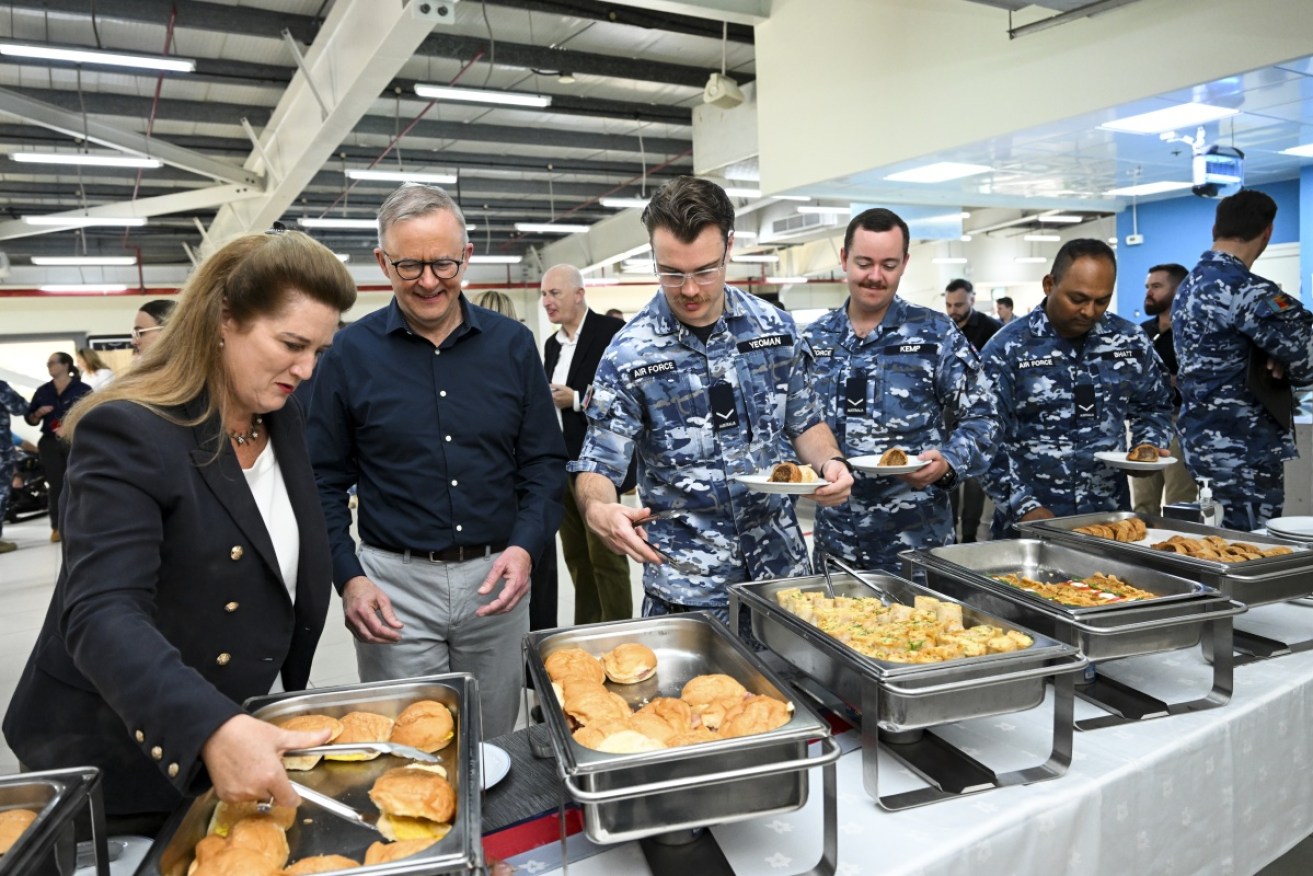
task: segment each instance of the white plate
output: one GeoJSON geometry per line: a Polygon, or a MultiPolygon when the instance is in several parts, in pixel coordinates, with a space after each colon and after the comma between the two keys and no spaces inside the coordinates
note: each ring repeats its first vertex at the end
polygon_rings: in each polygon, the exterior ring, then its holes
{"type": "Polygon", "coordinates": [[[483,788],[487,790],[495,785],[507,775],[511,767],[511,756],[502,748],[486,743],[480,743],[480,754],[482,762],[483,788]]]}
{"type": "Polygon", "coordinates": [[[1094,454],[1095,458],[1114,468],[1133,471],[1150,471],[1164,469],[1174,464],[1177,460],[1172,457],[1162,457],[1156,462],[1149,462],[1133,461],[1126,459],[1126,453],[1121,451],[1101,451],[1094,454]]]}
{"type": "Polygon", "coordinates": [[[1292,516],[1273,519],[1267,522],[1267,529],[1274,535],[1296,539],[1308,539],[1313,538],[1313,516],[1292,516]]]}
{"type": "Polygon", "coordinates": [[[856,470],[871,474],[886,476],[899,475],[914,472],[929,464],[932,460],[916,460],[905,465],[897,466],[886,465],[882,466],[878,464],[881,455],[868,455],[849,458],[849,462],[856,470]]]}
{"type": "Polygon", "coordinates": [[[734,480],[744,484],[752,491],[765,493],[799,495],[809,495],[813,493],[819,488],[825,485],[825,481],[800,482],[796,483],[788,482],[771,482],[769,472],[764,474],[738,475],[734,476],[734,480]]]}

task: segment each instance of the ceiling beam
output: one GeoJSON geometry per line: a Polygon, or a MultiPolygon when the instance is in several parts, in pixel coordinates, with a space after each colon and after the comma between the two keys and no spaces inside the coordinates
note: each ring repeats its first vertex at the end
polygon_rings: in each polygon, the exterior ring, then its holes
{"type": "MultiPolygon", "coordinates": [[[[753,44],[755,34],[750,23],[739,23],[734,19],[702,14],[702,8],[712,4],[706,2],[679,4],[696,8],[687,14],[675,14],[670,10],[662,10],[654,14],[647,3],[635,3],[618,0],[614,2],[599,2],[595,0],[487,0],[489,5],[544,13],[553,16],[571,17],[711,38],[719,40],[722,34],[720,20],[731,21],[728,31],[728,41],[749,45],[753,44]],[[709,23],[707,18],[712,18],[716,23],[709,23]]],[[[763,0],[748,0],[749,4],[762,5],[763,0]]]]}
{"type": "Polygon", "coordinates": [[[613,0],[618,4],[657,12],[730,22],[735,24],[753,26],[764,23],[769,17],[771,0],[697,0],[693,2],[689,0],[613,0]]]}
{"type": "MultiPolygon", "coordinates": [[[[261,196],[262,192],[258,188],[239,185],[224,185],[123,202],[113,203],[82,209],[75,209],[46,215],[78,217],[151,217],[178,212],[211,208],[243,199],[251,199],[261,196]]],[[[18,220],[0,222],[0,240],[20,238],[66,230],[55,226],[33,226],[18,220]]]]}

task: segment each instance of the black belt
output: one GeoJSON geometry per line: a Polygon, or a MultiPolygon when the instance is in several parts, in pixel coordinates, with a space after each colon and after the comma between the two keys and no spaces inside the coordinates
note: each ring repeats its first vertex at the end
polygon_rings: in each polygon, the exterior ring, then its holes
{"type": "Polygon", "coordinates": [[[409,557],[424,559],[430,562],[460,562],[487,557],[505,550],[509,546],[505,543],[498,544],[474,545],[457,546],[435,551],[415,549],[398,548],[389,546],[369,545],[376,549],[409,557]]]}

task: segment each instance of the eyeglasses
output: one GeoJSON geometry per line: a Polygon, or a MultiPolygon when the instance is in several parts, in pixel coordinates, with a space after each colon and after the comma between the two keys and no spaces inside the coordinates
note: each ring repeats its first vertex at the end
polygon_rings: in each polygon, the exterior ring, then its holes
{"type": "Polygon", "coordinates": [[[153,326],[155,327],[139,328],[133,328],[131,331],[131,335],[134,340],[140,340],[142,335],[152,332],[161,331],[165,326],[153,326]]]}
{"type": "Polygon", "coordinates": [[[409,281],[421,279],[425,268],[429,268],[438,279],[450,279],[456,277],[465,260],[440,259],[431,261],[416,260],[412,259],[392,260],[385,251],[385,256],[400,278],[409,281]]]}
{"type": "Polygon", "coordinates": [[[672,289],[682,289],[686,282],[691,279],[700,287],[708,287],[714,285],[725,266],[728,255],[728,241],[725,252],[718,265],[691,272],[656,272],[659,283],[663,288],[672,289]]]}

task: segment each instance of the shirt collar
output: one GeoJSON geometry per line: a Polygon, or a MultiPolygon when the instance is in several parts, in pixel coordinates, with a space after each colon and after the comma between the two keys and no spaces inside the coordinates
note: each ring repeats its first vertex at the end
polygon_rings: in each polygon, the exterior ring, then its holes
{"type": "MultiPolygon", "coordinates": [[[[477,309],[469,306],[467,299],[461,291],[456,302],[461,310],[461,322],[450,334],[444,342],[444,346],[470,333],[482,331],[481,321],[477,313],[477,309]]],[[[408,324],[395,295],[389,305],[384,333],[390,334],[401,333],[418,336],[408,324]]]]}
{"type": "Polygon", "coordinates": [[[858,338],[853,328],[849,312],[851,298],[847,299],[840,309],[843,324],[847,329],[849,335],[859,344],[869,343],[881,338],[887,333],[896,329],[906,321],[908,313],[908,304],[896,294],[892,299],[881,319],[872,329],[865,338],[858,338]]]}
{"type": "MultiPolygon", "coordinates": [[[[675,334],[680,331],[683,325],[673,314],[666,299],[664,292],[659,290],[656,296],[656,315],[654,327],[655,333],[659,335],[675,334]]],[[[728,320],[744,316],[746,312],[741,296],[745,294],[737,288],[727,284],[725,288],[725,301],[724,310],[720,319],[728,320]]]]}
{"type": "MultiPolygon", "coordinates": [[[[1040,306],[1036,307],[1025,317],[1032,332],[1037,336],[1047,336],[1073,342],[1081,339],[1068,339],[1058,335],[1047,315],[1045,304],[1048,298],[1044,298],[1040,306]]],[[[1109,333],[1109,318],[1111,310],[1104,313],[1093,325],[1084,337],[1087,339],[1099,337],[1109,333]]]]}
{"type": "Polygon", "coordinates": [[[574,334],[573,341],[568,337],[565,331],[565,327],[561,326],[555,334],[557,339],[560,344],[565,345],[573,343],[577,344],[582,331],[583,326],[588,317],[590,311],[589,307],[585,309],[574,334]]]}

